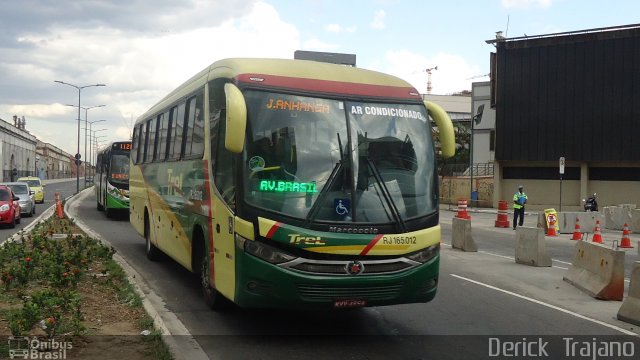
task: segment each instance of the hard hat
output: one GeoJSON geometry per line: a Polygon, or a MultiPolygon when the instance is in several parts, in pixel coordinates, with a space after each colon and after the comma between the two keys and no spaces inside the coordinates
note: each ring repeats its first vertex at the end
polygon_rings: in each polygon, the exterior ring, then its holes
{"type": "Polygon", "coordinates": [[[519,185],[518,188],[519,189],[523,189],[523,185],[519,185]]]}

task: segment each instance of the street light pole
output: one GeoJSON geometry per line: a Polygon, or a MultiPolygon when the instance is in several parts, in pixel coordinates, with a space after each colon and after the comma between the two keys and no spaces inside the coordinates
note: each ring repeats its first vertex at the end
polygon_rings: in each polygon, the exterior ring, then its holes
{"type": "MultiPolygon", "coordinates": [[[[84,180],[84,186],[86,189],[87,183],[86,177],[87,173],[87,161],[89,160],[87,156],[87,132],[88,114],[88,110],[89,110],[93,108],[103,107],[107,105],[97,105],[95,106],[85,107],[81,107],[85,112],[85,125],[84,129],[85,131],[84,158],[84,175],[85,173],[84,180]]],[[[70,106],[75,106],[73,105],[67,105],[70,106]]]]}
{"type": "Polygon", "coordinates": [[[77,123],[78,121],[77,130],[77,152],[75,156],[76,160],[76,193],[79,193],[79,168],[80,146],[80,125],[81,117],[80,113],[81,105],[81,90],[84,88],[90,87],[107,86],[104,84],[96,84],[81,86],[74,85],[72,84],[57,80],[54,81],[54,82],[73,87],[78,90],[78,114],[77,123]]]}
{"type": "MultiPolygon", "coordinates": [[[[89,122],[89,137],[89,158],[88,156],[87,160],[89,163],[89,169],[91,174],[92,166],[95,165],[93,158],[93,138],[95,137],[95,133],[99,131],[104,131],[109,130],[105,128],[97,130],[92,130],[92,124],[98,122],[107,121],[103,119],[104,120],[99,120],[91,122],[89,122]]],[[[94,175],[93,173],[92,176],[94,175]]]]}
{"type": "MultiPolygon", "coordinates": [[[[94,151],[95,162],[97,165],[97,154],[101,144],[99,139],[108,137],[105,135],[96,136],[98,135],[94,136],[95,144],[95,153],[94,151]]],[[[96,171],[97,173],[97,168],[96,171]]]]}

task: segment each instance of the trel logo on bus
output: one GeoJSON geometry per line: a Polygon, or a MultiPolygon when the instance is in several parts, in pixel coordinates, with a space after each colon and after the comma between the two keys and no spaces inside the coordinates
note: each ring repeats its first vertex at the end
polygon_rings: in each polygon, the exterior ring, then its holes
{"type": "Polygon", "coordinates": [[[359,261],[350,261],[345,267],[346,272],[351,275],[358,275],[364,272],[364,265],[359,261]]]}

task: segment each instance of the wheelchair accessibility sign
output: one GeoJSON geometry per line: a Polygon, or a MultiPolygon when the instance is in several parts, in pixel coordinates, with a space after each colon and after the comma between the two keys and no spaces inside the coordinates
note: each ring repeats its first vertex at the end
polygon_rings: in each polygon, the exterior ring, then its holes
{"type": "Polygon", "coordinates": [[[340,216],[349,216],[351,212],[351,208],[350,199],[334,199],[334,209],[336,214],[340,216]]]}

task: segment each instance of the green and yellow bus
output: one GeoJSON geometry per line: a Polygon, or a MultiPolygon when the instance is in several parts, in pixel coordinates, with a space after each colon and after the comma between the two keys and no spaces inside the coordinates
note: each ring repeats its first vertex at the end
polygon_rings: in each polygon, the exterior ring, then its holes
{"type": "Polygon", "coordinates": [[[114,213],[128,211],[129,207],[129,171],[130,165],[131,141],[115,141],[98,150],[96,161],[96,172],[94,178],[95,193],[98,210],[104,210],[107,217],[112,217],[114,213]]]}
{"type": "Polygon", "coordinates": [[[421,95],[408,83],[393,76],[354,67],[304,60],[239,58],[217,61],[181,85],[137,119],[134,128],[130,176],[131,197],[130,222],[145,240],[147,258],[154,260],[164,253],[189,270],[199,274],[206,303],[214,309],[222,309],[232,302],[242,307],[301,308],[359,307],[431,301],[438,285],[440,239],[438,183],[436,157],[429,114],[438,125],[442,155],[452,157],[455,148],[452,122],[440,106],[422,100],[421,95]]]}

